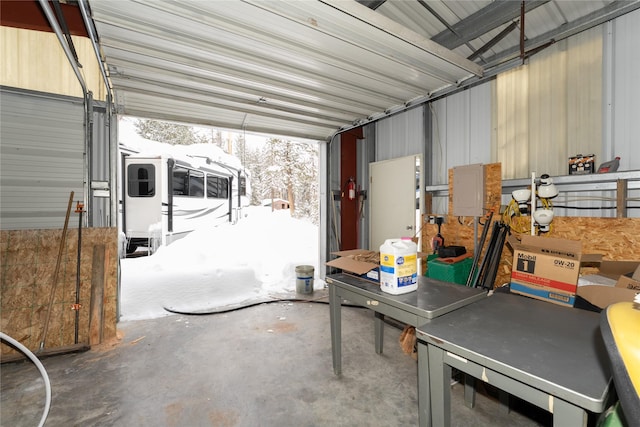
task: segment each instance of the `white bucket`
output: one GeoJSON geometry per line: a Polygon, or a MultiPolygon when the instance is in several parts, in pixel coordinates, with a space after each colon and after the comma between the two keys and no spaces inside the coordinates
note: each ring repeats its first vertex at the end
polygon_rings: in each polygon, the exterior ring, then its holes
{"type": "Polygon", "coordinates": [[[302,294],[312,294],[314,289],[314,267],[309,265],[300,265],[295,267],[296,277],[296,292],[302,294]]]}
{"type": "Polygon", "coordinates": [[[387,239],[384,244],[380,246],[380,283],[382,291],[395,295],[407,293],[418,289],[417,264],[417,246],[413,241],[401,239],[387,239]]]}

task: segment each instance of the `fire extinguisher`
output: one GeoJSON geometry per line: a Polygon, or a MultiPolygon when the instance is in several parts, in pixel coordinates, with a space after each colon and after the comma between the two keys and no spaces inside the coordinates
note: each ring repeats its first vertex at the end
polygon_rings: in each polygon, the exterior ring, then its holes
{"type": "Polygon", "coordinates": [[[350,177],[346,184],[346,190],[348,200],[355,200],[356,194],[356,184],[353,177],[350,177]]]}

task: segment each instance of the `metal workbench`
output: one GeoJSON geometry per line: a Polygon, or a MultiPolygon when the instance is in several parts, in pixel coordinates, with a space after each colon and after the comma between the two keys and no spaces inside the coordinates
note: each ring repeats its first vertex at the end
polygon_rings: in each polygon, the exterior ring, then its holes
{"type": "Polygon", "coordinates": [[[557,305],[507,293],[496,293],[488,298],[427,322],[416,329],[418,340],[418,354],[419,396],[429,395],[430,404],[425,406],[420,398],[420,425],[448,427],[450,423],[450,380],[452,367],[553,413],[554,426],[585,426],[588,412],[600,413],[605,410],[611,386],[611,374],[599,329],[599,317],[597,313],[557,305]]]}
{"type": "Polygon", "coordinates": [[[342,370],[341,363],[341,309],[342,301],[346,300],[370,309],[375,312],[374,328],[375,336],[375,351],[380,354],[383,347],[383,324],[384,316],[388,316],[401,322],[414,326],[420,325],[431,319],[442,315],[479,300],[486,298],[486,292],[482,290],[419,276],[418,290],[399,295],[393,295],[382,291],[378,284],[347,274],[342,273],[327,276],[325,281],[329,284],[332,349],[334,374],[340,375],[342,370]]]}

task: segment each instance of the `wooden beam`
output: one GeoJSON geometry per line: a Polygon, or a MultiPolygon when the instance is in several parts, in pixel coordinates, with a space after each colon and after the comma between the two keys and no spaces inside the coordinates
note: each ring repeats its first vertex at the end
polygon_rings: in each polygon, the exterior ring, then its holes
{"type": "Polygon", "coordinates": [[[92,271],[89,327],[89,345],[95,345],[102,342],[103,322],[104,315],[103,314],[105,275],[105,245],[96,245],[93,249],[92,271]]]}
{"type": "Polygon", "coordinates": [[[617,182],[616,203],[617,207],[616,212],[616,218],[627,218],[627,203],[628,187],[626,179],[618,179],[617,182]]]}

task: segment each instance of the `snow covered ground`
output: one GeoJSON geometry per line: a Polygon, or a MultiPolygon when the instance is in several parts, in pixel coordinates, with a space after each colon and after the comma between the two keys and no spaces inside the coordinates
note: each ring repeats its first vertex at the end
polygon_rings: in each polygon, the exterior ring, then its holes
{"type": "Polygon", "coordinates": [[[186,237],[159,249],[151,256],[121,259],[121,320],[131,320],[160,317],[171,314],[165,308],[186,312],[212,311],[282,296],[295,296],[296,284],[295,267],[299,265],[312,265],[315,273],[314,290],[324,289],[325,283],[318,279],[318,227],[310,222],[291,218],[288,210],[272,212],[270,208],[260,207],[250,207],[245,218],[234,225],[229,224],[209,229],[196,230],[186,237]]]}

